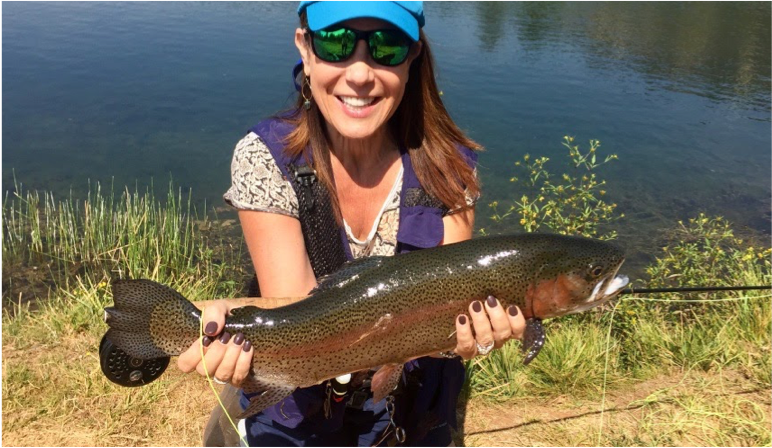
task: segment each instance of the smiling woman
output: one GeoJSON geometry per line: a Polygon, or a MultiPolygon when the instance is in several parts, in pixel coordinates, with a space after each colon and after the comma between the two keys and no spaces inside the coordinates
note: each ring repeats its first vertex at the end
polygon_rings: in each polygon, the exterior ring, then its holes
{"type": "MultiPolygon", "coordinates": [[[[389,256],[461,241],[471,238],[475,202],[480,193],[475,168],[479,146],[461,132],[445,110],[435,83],[432,55],[421,28],[425,22],[422,2],[300,2],[300,24],[293,37],[302,62],[293,72],[303,75],[295,108],[258,124],[237,144],[232,165],[232,185],[224,197],[238,212],[257,276],[252,292],[263,297],[294,297],[307,295],[320,278],[338,269],[360,269],[368,260],[353,261],[350,268],[344,262],[371,256],[389,256]]],[[[178,365],[184,371],[214,372],[216,380],[244,387],[241,406],[258,403],[270,406],[243,424],[249,445],[372,445],[396,443],[441,446],[451,444],[450,426],[455,426],[455,407],[465,374],[461,360],[485,354],[524,332],[524,317],[515,305],[506,309],[493,297],[474,297],[467,313],[455,316],[456,351],[421,358],[334,379],[271,400],[248,374],[257,341],[246,341],[242,334],[231,335],[223,330],[225,316],[235,305],[221,300],[207,307],[203,315],[206,337],[202,340],[206,353],[202,361],[198,342],[179,357],[178,365]],[[386,399],[374,400],[371,389],[394,391],[386,399]]]]}

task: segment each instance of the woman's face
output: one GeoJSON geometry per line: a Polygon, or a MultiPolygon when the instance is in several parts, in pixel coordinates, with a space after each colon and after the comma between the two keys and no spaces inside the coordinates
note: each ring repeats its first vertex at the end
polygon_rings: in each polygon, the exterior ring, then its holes
{"type": "MultiPolygon", "coordinates": [[[[335,134],[348,139],[366,139],[386,130],[387,122],[397,109],[402,99],[408,77],[410,64],[420,52],[421,42],[414,43],[407,60],[398,66],[390,67],[378,64],[371,59],[367,43],[363,40],[358,41],[354,52],[350,58],[341,62],[326,62],[318,58],[313,52],[310,41],[302,29],[296,29],[295,42],[300,52],[304,65],[305,76],[309,77],[313,101],[317,104],[327,123],[327,129],[332,138],[335,134]]],[[[342,24],[356,30],[364,31],[395,28],[390,23],[380,20],[363,18],[346,21],[342,24]]]]}

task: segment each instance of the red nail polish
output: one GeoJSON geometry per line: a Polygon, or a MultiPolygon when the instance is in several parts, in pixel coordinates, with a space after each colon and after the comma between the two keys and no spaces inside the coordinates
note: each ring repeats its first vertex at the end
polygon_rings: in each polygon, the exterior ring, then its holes
{"type": "Polygon", "coordinates": [[[458,319],[460,324],[463,325],[465,325],[467,320],[466,317],[467,316],[461,315],[458,319]]]}

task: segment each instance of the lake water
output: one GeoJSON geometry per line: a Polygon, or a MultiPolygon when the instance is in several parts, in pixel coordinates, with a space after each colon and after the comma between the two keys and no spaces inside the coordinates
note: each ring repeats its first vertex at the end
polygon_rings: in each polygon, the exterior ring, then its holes
{"type": "MultiPolygon", "coordinates": [[[[651,260],[663,229],[703,211],[729,217],[742,232],[767,238],[770,232],[771,139],[770,134],[770,3],[459,3],[426,3],[427,31],[435,55],[444,101],[457,123],[487,150],[479,160],[485,195],[477,208],[477,225],[495,233],[518,228],[515,218],[500,225],[490,221],[489,201],[505,203],[522,195],[522,189],[508,180],[515,174],[514,162],[526,153],[551,157],[550,169],[562,174],[566,150],[560,145],[564,135],[572,135],[586,149],[588,139],[600,139],[603,153],[617,153],[620,159],[599,169],[611,198],[627,216],[613,225],[638,264],[651,260]]],[[[2,190],[13,190],[14,177],[27,188],[81,196],[88,190],[88,180],[123,186],[166,185],[171,178],[209,208],[222,206],[221,195],[229,185],[229,167],[233,146],[253,123],[289,105],[295,92],[289,74],[298,56],[293,44],[297,3],[70,3],[3,3],[2,8],[2,190]]]]}

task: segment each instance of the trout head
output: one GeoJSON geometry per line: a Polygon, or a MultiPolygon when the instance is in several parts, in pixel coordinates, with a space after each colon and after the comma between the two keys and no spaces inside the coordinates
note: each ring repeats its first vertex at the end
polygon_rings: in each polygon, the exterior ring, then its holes
{"type": "Polygon", "coordinates": [[[623,250],[617,246],[608,242],[583,238],[565,237],[557,243],[542,261],[539,273],[526,290],[526,306],[532,315],[525,317],[550,318],[584,311],[602,304],[619,294],[629,281],[625,275],[616,275],[625,258],[623,250]]]}

